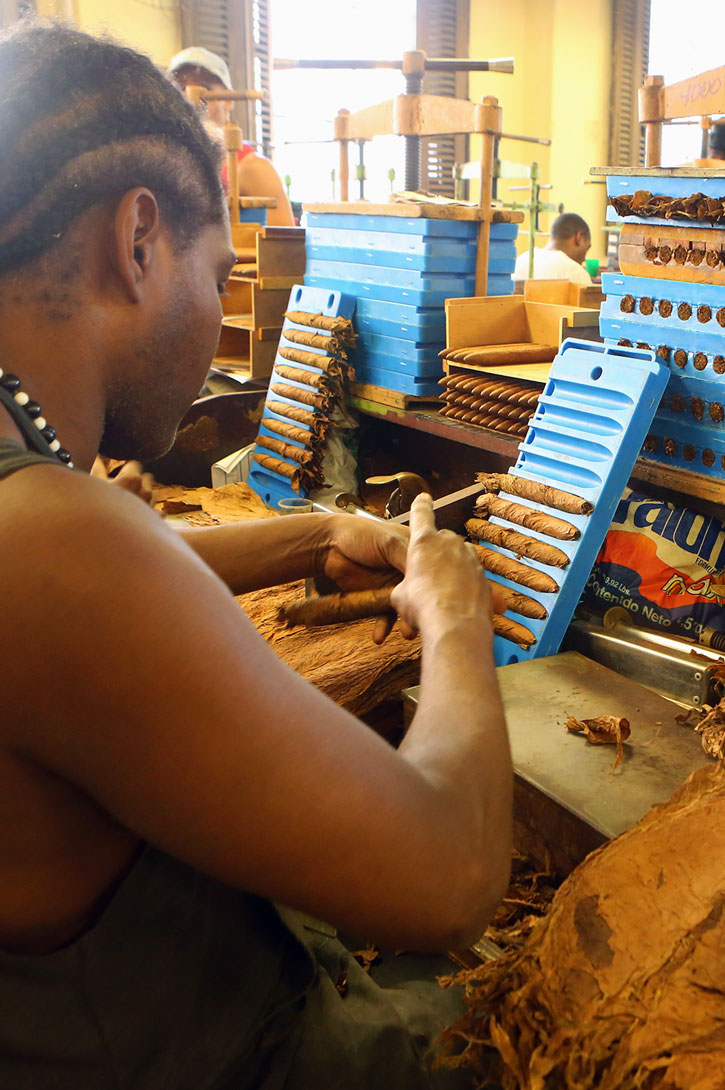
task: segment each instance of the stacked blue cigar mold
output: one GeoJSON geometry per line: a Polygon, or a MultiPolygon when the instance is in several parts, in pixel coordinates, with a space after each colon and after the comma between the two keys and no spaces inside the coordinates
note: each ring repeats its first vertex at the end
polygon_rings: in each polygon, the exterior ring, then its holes
{"type": "MultiPolygon", "coordinates": [[[[305,285],[339,290],[356,299],[356,328],[359,343],[350,358],[355,368],[356,381],[415,396],[438,396],[443,369],[438,354],[445,346],[445,299],[474,296],[478,223],[474,221],[392,215],[307,211],[305,285]]],[[[512,293],[512,275],[516,258],[517,224],[492,224],[487,295],[504,295],[512,293]]]]}
{"type": "MultiPolygon", "coordinates": [[[[669,382],[642,449],[643,459],[725,480],[725,271],[724,225],[714,208],[713,218],[688,219],[690,202],[696,190],[715,201],[725,198],[725,178],[654,172],[638,177],[612,175],[607,178],[608,196],[617,200],[639,191],[689,202],[679,214],[676,205],[669,218],[631,214],[621,215],[610,207],[609,218],[641,226],[638,235],[642,240],[635,264],[645,275],[604,274],[601,284],[606,297],[601,309],[599,329],[607,344],[639,348],[652,348],[669,369],[669,382]],[[646,271],[657,266],[665,276],[647,277],[646,271]],[[666,225],[667,237],[659,229],[666,225]]],[[[630,245],[626,254],[635,253],[630,245]]]]}

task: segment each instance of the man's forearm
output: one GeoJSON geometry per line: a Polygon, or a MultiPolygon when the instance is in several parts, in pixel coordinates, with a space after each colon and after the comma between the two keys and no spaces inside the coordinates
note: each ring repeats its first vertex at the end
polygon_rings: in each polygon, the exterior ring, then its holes
{"type": "Polygon", "coordinates": [[[235,595],[288,582],[318,574],[330,537],[331,516],[324,514],[310,514],[303,517],[285,517],[249,522],[242,522],[215,527],[202,527],[181,531],[181,535],[200,557],[229,587],[235,595]]]}
{"type": "Polygon", "coordinates": [[[475,621],[436,622],[431,633],[423,632],[423,654],[420,695],[416,714],[399,751],[441,791],[441,818],[453,843],[483,868],[482,897],[493,907],[505,890],[510,864],[512,816],[512,767],[504,714],[493,663],[491,628],[486,618],[475,621]]]}

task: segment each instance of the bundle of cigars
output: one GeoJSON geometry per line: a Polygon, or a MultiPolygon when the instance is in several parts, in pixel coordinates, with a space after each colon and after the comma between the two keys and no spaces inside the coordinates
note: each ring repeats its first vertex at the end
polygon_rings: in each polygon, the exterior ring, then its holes
{"type": "Polygon", "coordinates": [[[489,375],[449,374],[439,381],[443,389],[441,415],[454,420],[521,438],[526,434],[529,422],[534,413],[543,387],[535,384],[513,379],[501,379],[489,375]]]}
{"type": "Polygon", "coordinates": [[[335,410],[344,403],[344,386],[353,376],[352,366],[347,362],[347,350],[353,347],[356,339],[350,319],[290,310],[284,317],[304,329],[287,327],[283,330],[261,424],[273,435],[259,433],[253,458],[261,467],[286,477],[294,492],[307,492],[324,484],[322,463],[327,436],[332,426],[335,410]]]}
{"type": "MultiPolygon", "coordinates": [[[[555,543],[577,541],[581,531],[565,515],[589,516],[594,509],[592,503],[576,495],[529,479],[508,474],[481,473],[476,479],[484,488],[475,501],[474,514],[465,524],[466,532],[473,541],[481,564],[487,572],[505,579],[521,588],[515,589],[495,581],[495,608],[492,623],[495,634],[527,650],[536,643],[536,636],[525,624],[505,614],[511,612],[520,617],[543,621],[550,615],[543,603],[525,592],[529,590],[544,594],[558,594],[561,585],[544,570],[525,564],[526,559],[561,571],[569,565],[569,555],[555,543]],[[537,503],[558,513],[550,514],[527,504],[537,503]],[[514,530],[490,519],[496,518],[522,528],[514,530]],[[547,537],[549,541],[527,534],[525,530],[547,537]],[[514,499],[500,497],[501,492],[514,499]]],[[[304,599],[288,605],[280,614],[280,620],[291,626],[301,624],[313,627],[381,615],[391,610],[391,586],[374,590],[304,599]]]]}

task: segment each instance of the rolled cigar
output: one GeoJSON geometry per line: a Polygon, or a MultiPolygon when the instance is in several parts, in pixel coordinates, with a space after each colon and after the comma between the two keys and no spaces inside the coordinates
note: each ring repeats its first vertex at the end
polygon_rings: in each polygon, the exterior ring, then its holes
{"type": "Polygon", "coordinates": [[[310,371],[295,367],[278,364],[275,364],[275,375],[283,379],[300,382],[319,390],[330,390],[330,378],[324,373],[320,373],[316,371],[310,371]]]}
{"type": "MultiPolygon", "coordinates": [[[[328,392],[322,393],[314,393],[313,391],[301,389],[281,383],[273,383],[269,386],[271,391],[279,396],[291,399],[321,410],[326,411],[330,408],[331,396],[328,392]]],[[[285,407],[285,415],[289,416],[288,407],[285,407]]]]}
{"type": "Polygon", "coordinates": [[[312,429],[319,433],[324,433],[330,425],[329,418],[302,408],[289,405],[285,402],[273,401],[267,401],[268,410],[292,420],[308,425],[312,429]]]}
{"type": "Polygon", "coordinates": [[[539,601],[496,582],[495,586],[498,596],[503,600],[505,609],[515,612],[522,616],[534,619],[544,619],[548,618],[548,612],[539,601]]]}
{"type": "Polygon", "coordinates": [[[302,473],[300,467],[296,467],[271,456],[255,452],[253,456],[254,460],[262,467],[286,477],[290,480],[290,484],[294,491],[299,492],[301,487],[302,473]]]}
{"type": "Polygon", "coordinates": [[[559,586],[552,577],[545,573],[527,566],[500,553],[482,546],[476,545],[476,550],[485,569],[521,585],[542,593],[555,593],[559,591],[559,586]]]}
{"type": "Polygon", "coordinates": [[[516,531],[491,523],[486,520],[474,518],[467,520],[465,527],[471,537],[482,540],[513,552],[518,557],[525,557],[549,565],[561,568],[568,566],[570,559],[567,554],[560,549],[516,531]]]}
{"type": "Polygon", "coordinates": [[[594,509],[593,504],[583,498],[529,479],[508,474],[478,473],[476,477],[477,482],[482,483],[487,491],[498,493],[502,491],[522,498],[531,500],[552,508],[572,514],[590,514],[594,509]]]}
{"type": "Polygon", "coordinates": [[[509,641],[515,643],[525,649],[527,649],[536,642],[536,638],[530,630],[518,622],[501,615],[494,614],[492,619],[493,629],[496,634],[509,641]]]}
{"type": "Polygon", "coordinates": [[[311,447],[320,443],[320,438],[314,432],[280,421],[273,417],[269,416],[264,416],[261,422],[267,429],[294,441],[302,444],[306,447],[311,447]]]}
{"type": "Polygon", "coordinates": [[[492,427],[493,430],[503,434],[517,435],[519,432],[519,425],[514,421],[497,418],[492,427]]]}
{"type": "Polygon", "coordinates": [[[302,625],[309,627],[316,627],[345,622],[381,615],[390,611],[392,587],[384,587],[377,589],[307,598],[287,604],[279,610],[279,619],[289,626],[302,625]]]}
{"type": "Polygon", "coordinates": [[[577,540],[580,536],[579,529],[569,522],[514,502],[501,499],[492,493],[484,493],[476,499],[475,514],[484,517],[491,516],[498,517],[559,540],[577,540]]]}
{"type": "Polygon", "coordinates": [[[264,435],[257,435],[256,444],[272,451],[284,458],[288,458],[302,465],[309,465],[316,455],[311,451],[264,435]]]}
{"type": "Polygon", "coordinates": [[[549,362],[555,358],[558,350],[555,346],[527,343],[509,343],[511,344],[495,345],[471,346],[466,348],[446,349],[441,352],[439,356],[451,362],[460,363],[502,364],[549,362]]]}
{"type": "MultiPolygon", "coordinates": [[[[278,352],[284,359],[304,365],[319,368],[332,378],[338,378],[347,374],[350,369],[345,363],[329,355],[324,355],[317,353],[309,353],[301,350],[280,345],[278,352]]],[[[280,371],[280,365],[277,365],[277,370],[280,371]]]]}
{"type": "Polygon", "coordinates": [[[282,335],[285,340],[291,343],[304,345],[323,349],[330,354],[334,354],[339,348],[339,343],[337,338],[332,334],[323,334],[289,328],[284,330],[282,335]]]}
{"type": "Polygon", "coordinates": [[[293,311],[285,313],[284,317],[296,324],[324,330],[354,340],[355,336],[351,320],[341,317],[331,317],[320,314],[314,314],[293,311]]]}

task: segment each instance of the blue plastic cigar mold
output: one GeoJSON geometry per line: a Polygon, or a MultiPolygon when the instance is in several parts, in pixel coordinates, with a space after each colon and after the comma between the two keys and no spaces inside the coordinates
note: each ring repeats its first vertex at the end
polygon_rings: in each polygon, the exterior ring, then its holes
{"type": "MultiPolygon", "coordinates": [[[[355,308],[355,299],[338,291],[295,285],[291,290],[287,310],[336,317],[352,318],[355,308]]],[[[247,482],[267,505],[276,508],[280,500],[308,496],[306,491],[294,492],[288,478],[254,462],[247,482]]],[[[323,369],[296,363],[291,364],[280,355],[278,350],[275,360],[275,369],[270,379],[270,386],[262,418],[270,416],[310,432],[308,426],[271,411],[268,407],[269,401],[282,402],[291,406],[315,412],[309,405],[278,395],[271,390],[271,385],[277,382],[311,392],[317,392],[311,387],[276,375],[277,364],[292,366],[313,373],[321,373],[323,369]]],[[[285,341],[285,332],[291,328],[310,332],[310,327],[297,324],[285,317],[279,346],[303,347],[305,352],[324,355],[324,349],[297,345],[285,341]]],[[[277,439],[283,438],[271,431],[262,422],[258,434],[277,439]]],[[[255,453],[279,456],[263,447],[255,444],[255,453]]],[[[302,445],[285,438],[287,443],[304,449],[302,445]]],[[[279,458],[294,467],[297,463],[290,459],[279,458]]],[[[315,333],[326,335],[324,330],[314,329],[315,333]]]]}
{"type": "MultiPolygon", "coordinates": [[[[307,221],[305,285],[339,289],[357,298],[356,324],[360,337],[354,357],[357,381],[408,394],[428,396],[439,393],[436,383],[444,371],[437,354],[445,345],[444,300],[474,295],[478,223],[469,221],[339,213],[309,213],[307,221]]],[[[518,225],[494,223],[491,228],[487,295],[506,295],[512,292],[518,225]]]]}
{"type": "MultiPolygon", "coordinates": [[[[571,522],[581,533],[577,541],[560,541],[496,517],[489,521],[557,546],[571,558],[564,569],[527,559],[518,561],[547,574],[560,586],[557,593],[540,593],[491,573],[491,579],[539,601],[549,613],[545,620],[533,620],[509,611],[505,614],[531,630],[537,641],[526,651],[497,635],[493,640],[496,665],[503,665],[556,653],[578,602],[667,383],[668,373],[651,352],[609,347],[590,342],[566,340],[554,361],[548,380],[511,473],[577,495],[595,505],[590,516],[570,514],[501,492],[501,497],[571,522]]],[[[510,551],[482,541],[482,545],[515,560],[520,559],[510,551]]]]}
{"type": "Polygon", "coordinates": [[[655,416],[648,433],[647,442],[640,456],[644,459],[724,480],[725,476],[725,430],[705,427],[694,423],[682,414],[665,413],[660,410],[655,416]]]}
{"type": "Polygon", "coordinates": [[[668,364],[671,374],[725,381],[725,375],[717,375],[712,362],[717,355],[725,356],[725,286],[611,274],[603,274],[602,289],[606,295],[600,314],[600,334],[615,342],[625,338],[633,343],[645,342],[655,350],[662,344],[671,348],[668,364]],[[702,369],[695,366],[694,358],[697,352],[709,357],[702,369]],[[677,349],[687,353],[687,360],[681,367],[675,359],[677,349]],[[622,299],[629,295],[633,301],[631,311],[622,311],[622,299]],[[659,312],[661,303],[671,303],[671,313],[665,317],[659,312]],[[652,314],[642,313],[642,299],[652,302],[652,314]],[[690,317],[682,318],[677,314],[683,303],[682,314],[690,310],[690,317]]]}
{"type": "Polygon", "coordinates": [[[721,411],[725,406],[725,374],[719,377],[719,382],[704,378],[689,378],[671,374],[665,394],[656,414],[655,421],[670,421],[675,424],[688,424],[693,433],[703,430],[711,431],[720,436],[725,437],[725,420],[721,419],[721,411]]]}

